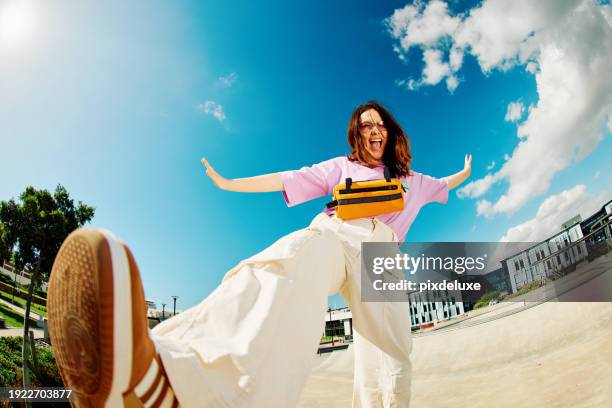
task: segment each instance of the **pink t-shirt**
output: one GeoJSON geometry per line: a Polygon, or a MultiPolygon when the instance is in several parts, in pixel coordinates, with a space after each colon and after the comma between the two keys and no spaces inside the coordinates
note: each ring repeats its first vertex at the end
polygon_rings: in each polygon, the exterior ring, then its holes
{"type": "MultiPolygon", "coordinates": [[[[375,168],[370,168],[349,160],[346,156],[340,156],[308,167],[304,167],[298,170],[286,171],[280,173],[284,187],[283,196],[288,206],[292,206],[323,196],[332,194],[334,187],[338,184],[344,182],[345,178],[350,177],[355,181],[375,180],[384,178],[382,165],[375,168]]],[[[375,217],[393,229],[400,241],[404,240],[410,227],[421,207],[430,202],[446,203],[448,199],[448,185],[446,180],[432,177],[411,170],[412,175],[401,179],[402,183],[408,188],[404,196],[404,207],[402,211],[386,214],[375,217]]],[[[333,214],[334,209],[325,209],[324,213],[333,214]]]]}

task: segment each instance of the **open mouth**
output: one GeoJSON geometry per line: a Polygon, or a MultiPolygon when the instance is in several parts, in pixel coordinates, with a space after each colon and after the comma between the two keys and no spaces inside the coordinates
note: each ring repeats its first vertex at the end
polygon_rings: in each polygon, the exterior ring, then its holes
{"type": "Polygon", "coordinates": [[[374,150],[380,150],[382,146],[382,138],[372,138],[374,139],[370,139],[369,144],[370,142],[370,147],[374,150]]]}

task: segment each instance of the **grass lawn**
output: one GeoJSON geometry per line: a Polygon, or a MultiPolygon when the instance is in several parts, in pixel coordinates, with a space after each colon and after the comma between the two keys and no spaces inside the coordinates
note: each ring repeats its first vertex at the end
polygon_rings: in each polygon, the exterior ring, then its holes
{"type": "MultiPolygon", "coordinates": [[[[5,319],[5,323],[7,326],[20,328],[23,327],[23,317],[17,313],[5,306],[0,303],[0,315],[5,319]]],[[[36,327],[36,321],[30,318],[30,323],[31,327],[36,327]]]]}
{"type": "MultiPolygon", "coordinates": [[[[27,296],[28,290],[27,288],[25,289],[16,288],[15,290],[16,296],[20,296],[20,297],[24,298],[27,296]]],[[[41,300],[46,301],[46,296],[40,296],[37,291],[34,291],[33,296],[35,298],[37,298],[41,300]]],[[[7,292],[5,290],[1,290],[7,293],[12,294],[12,289],[7,292]]],[[[13,288],[15,286],[9,285],[13,288]]]]}
{"type": "MultiPolygon", "coordinates": [[[[12,294],[4,291],[0,291],[0,297],[5,300],[12,303],[25,309],[26,303],[26,299],[20,297],[16,294],[14,298],[14,303],[12,294]]],[[[44,316],[47,317],[46,307],[33,303],[31,303],[31,311],[44,316]]]]}
{"type": "MultiPolygon", "coordinates": [[[[320,342],[320,344],[332,342],[332,336],[322,336],[320,342]]],[[[336,342],[343,341],[344,339],[344,337],[339,335],[335,335],[334,337],[333,335],[333,340],[336,342]]]]}
{"type": "MultiPolygon", "coordinates": [[[[3,273],[0,273],[0,282],[12,287],[15,287],[16,282],[3,273]]],[[[21,296],[23,297],[27,292],[29,287],[28,285],[24,285],[17,283],[17,290],[22,292],[21,296]]],[[[35,290],[34,292],[34,296],[35,296],[42,299],[46,299],[46,293],[40,290],[35,290]]]]}

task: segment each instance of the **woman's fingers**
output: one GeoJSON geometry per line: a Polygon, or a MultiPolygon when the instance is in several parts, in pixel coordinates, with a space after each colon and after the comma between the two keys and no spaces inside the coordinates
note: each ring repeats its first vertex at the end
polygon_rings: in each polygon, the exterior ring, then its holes
{"type": "Polygon", "coordinates": [[[204,158],[202,158],[201,161],[204,166],[205,166],[206,170],[206,175],[214,182],[215,186],[216,184],[219,188],[223,182],[223,178],[215,171],[208,161],[204,158]]]}
{"type": "Polygon", "coordinates": [[[464,168],[468,170],[471,170],[471,166],[472,156],[471,154],[467,154],[465,155],[464,164],[464,168]]]}
{"type": "Polygon", "coordinates": [[[212,169],[212,167],[205,158],[202,158],[201,160],[202,164],[206,167],[207,170],[212,169]]]}
{"type": "Polygon", "coordinates": [[[214,179],[214,177],[216,174],[215,170],[213,168],[208,161],[204,158],[202,158],[201,161],[204,166],[205,166],[206,170],[206,174],[210,177],[214,179]]]}

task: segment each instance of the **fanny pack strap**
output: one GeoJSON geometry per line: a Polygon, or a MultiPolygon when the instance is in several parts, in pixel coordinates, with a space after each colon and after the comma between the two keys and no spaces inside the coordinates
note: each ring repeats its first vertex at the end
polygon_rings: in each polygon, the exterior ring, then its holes
{"type": "Polygon", "coordinates": [[[384,175],[385,179],[387,182],[391,182],[391,174],[389,169],[386,165],[384,168],[384,175]]]}

